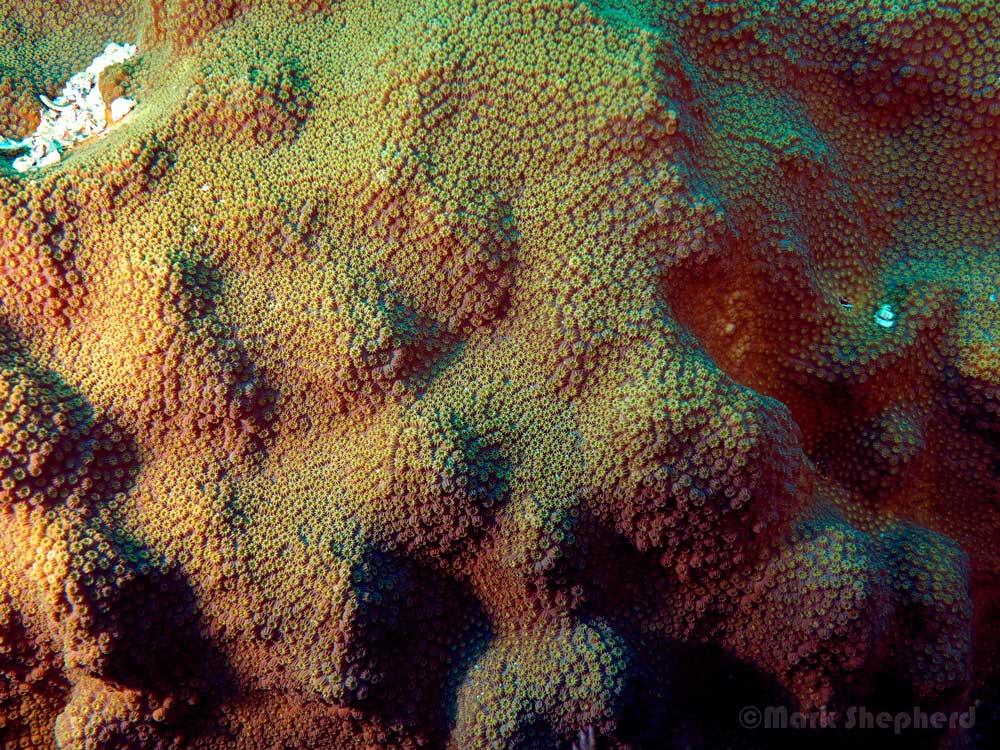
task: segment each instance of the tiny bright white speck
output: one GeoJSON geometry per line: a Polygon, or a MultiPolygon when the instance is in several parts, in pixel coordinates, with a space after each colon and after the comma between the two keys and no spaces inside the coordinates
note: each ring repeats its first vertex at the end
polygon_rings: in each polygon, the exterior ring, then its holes
{"type": "Polygon", "coordinates": [[[886,328],[891,328],[894,326],[896,316],[890,304],[882,304],[875,314],[875,323],[881,327],[886,328]]]}

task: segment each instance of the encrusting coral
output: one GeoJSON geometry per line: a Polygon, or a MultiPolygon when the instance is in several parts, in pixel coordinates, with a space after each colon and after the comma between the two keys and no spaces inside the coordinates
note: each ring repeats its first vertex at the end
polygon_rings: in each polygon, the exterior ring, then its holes
{"type": "Polygon", "coordinates": [[[22,174],[0,164],[0,745],[21,750],[404,748],[593,750],[714,747],[989,747],[1000,671],[1000,227],[998,163],[1000,30],[991,1],[430,0],[132,0],[126,3],[0,0],[0,133],[20,141],[39,128],[38,94],[54,102],[62,85],[116,40],[136,43],[137,54],[99,83],[101,99],[139,102],[121,124],[22,174]],[[837,720],[859,704],[871,710],[977,711],[977,727],[846,734],[837,720]],[[819,713],[827,726],[788,733],[746,729],[738,709],[750,705],[819,713]]]}

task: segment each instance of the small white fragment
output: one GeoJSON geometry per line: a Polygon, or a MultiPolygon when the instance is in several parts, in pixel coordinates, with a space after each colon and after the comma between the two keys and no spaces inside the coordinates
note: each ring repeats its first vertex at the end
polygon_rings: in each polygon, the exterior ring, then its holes
{"type": "Polygon", "coordinates": [[[58,150],[46,153],[37,163],[35,168],[42,168],[57,163],[61,160],[61,154],[58,150]]]}
{"type": "Polygon", "coordinates": [[[112,123],[117,122],[126,116],[135,107],[136,103],[134,100],[124,97],[119,97],[111,102],[109,109],[112,123]]]}
{"type": "Polygon", "coordinates": [[[875,314],[875,323],[884,328],[892,328],[895,323],[896,316],[890,304],[882,304],[875,314]]]}
{"type": "Polygon", "coordinates": [[[199,187],[202,192],[206,192],[208,191],[210,186],[207,184],[203,184],[199,187]]]}
{"type": "Polygon", "coordinates": [[[24,156],[18,158],[13,161],[12,166],[17,172],[22,173],[26,172],[34,167],[37,163],[35,160],[29,157],[24,156]]]}

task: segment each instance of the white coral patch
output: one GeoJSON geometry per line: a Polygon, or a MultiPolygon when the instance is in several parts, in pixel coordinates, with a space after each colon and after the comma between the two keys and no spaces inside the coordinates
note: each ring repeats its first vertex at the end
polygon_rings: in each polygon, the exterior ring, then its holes
{"type": "Polygon", "coordinates": [[[895,325],[896,315],[892,308],[892,306],[888,304],[882,304],[875,313],[875,323],[881,327],[886,328],[891,328],[895,325]]]}
{"type": "MultiPolygon", "coordinates": [[[[76,143],[105,132],[109,124],[106,114],[106,105],[98,84],[100,74],[110,66],[124,61],[135,55],[136,45],[109,43],[101,55],[94,59],[84,71],[74,74],[67,82],[58,96],[51,100],[42,94],[39,98],[43,105],[39,124],[34,133],[26,138],[19,140],[0,138],[0,151],[27,151],[28,153],[15,159],[11,165],[18,172],[34,171],[59,161],[64,150],[76,143]]],[[[110,108],[111,122],[117,122],[129,113],[136,104],[133,100],[120,97],[112,102],[110,108]]]]}

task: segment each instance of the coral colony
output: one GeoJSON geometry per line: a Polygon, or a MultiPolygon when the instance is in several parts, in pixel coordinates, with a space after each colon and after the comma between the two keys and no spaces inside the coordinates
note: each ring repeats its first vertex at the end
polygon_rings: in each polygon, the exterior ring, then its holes
{"type": "Polygon", "coordinates": [[[29,750],[990,750],[1000,748],[1000,17],[995,0],[0,0],[0,209],[0,749],[29,750]]]}

